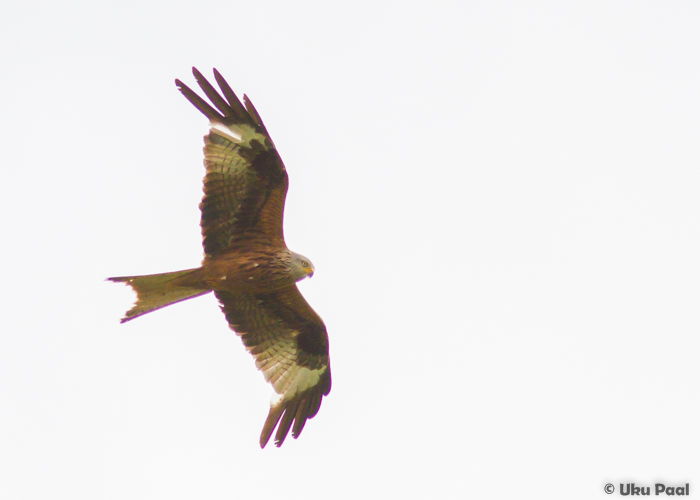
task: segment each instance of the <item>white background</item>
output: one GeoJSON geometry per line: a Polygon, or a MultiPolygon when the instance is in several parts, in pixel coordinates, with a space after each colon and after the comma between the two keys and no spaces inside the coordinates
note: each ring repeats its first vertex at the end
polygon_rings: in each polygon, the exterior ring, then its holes
{"type": "Polygon", "coordinates": [[[454,498],[605,498],[604,483],[690,484],[694,496],[700,487],[699,301],[700,297],[700,6],[696,1],[464,2],[224,2],[13,2],[0,16],[0,222],[3,232],[0,364],[0,494],[7,499],[454,498]],[[134,300],[128,288],[103,281],[108,276],[164,272],[197,266],[202,258],[198,203],[201,196],[201,148],[207,120],[176,91],[175,77],[193,86],[192,65],[207,75],[217,66],[235,90],[252,98],[286,163],[291,181],[284,226],[289,247],[312,258],[318,272],[300,288],[328,325],[334,389],[298,440],[260,450],[257,443],[272,392],[208,295],[121,325],[118,321],[134,300]]]}

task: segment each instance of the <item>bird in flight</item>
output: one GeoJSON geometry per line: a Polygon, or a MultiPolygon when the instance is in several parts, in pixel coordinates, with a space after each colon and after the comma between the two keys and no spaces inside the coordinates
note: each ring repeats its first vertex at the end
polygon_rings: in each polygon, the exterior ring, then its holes
{"type": "Polygon", "coordinates": [[[204,257],[200,268],[153,275],[114,277],[109,281],[126,283],[137,293],[137,301],[122,319],[122,323],[169,305],[206,294],[213,291],[232,330],[237,334],[276,393],[260,437],[260,446],[264,449],[276,427],[275,444],[281,447],[291,427],[293,438],[299,437],[307,420],[316,416],[323,398],[330,393],[331,381],[327,331],[322,320],[301,295],[295,283],[314,274],[314,267],[309,259],[288,249],[283,236],[283,213],[288,184],[286,169],[257,111],[245,94],[242,104],[219,72],[214,68],[214,77],[220,89],[220,93],[193,67],[194,78],[213,107],[178,79],[174,81],[184,97],[209,119],[209,132],[204,137],[204,195],[200,204],[204,257]]]}

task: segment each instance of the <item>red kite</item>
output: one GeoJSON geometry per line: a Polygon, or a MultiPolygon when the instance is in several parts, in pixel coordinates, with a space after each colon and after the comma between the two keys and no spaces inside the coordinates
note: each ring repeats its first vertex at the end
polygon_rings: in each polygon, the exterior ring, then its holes
{"type": "Polygon", "coordinates": [[[214,75],[221,94],[193,67],[195,79],[214,108],[178,79],[174,81],[182,93],[209,121],[209,133],[204,138],[204,196],[200,204],[204,257],[200,268],[153,275],[109,278],[110,281],[127,283],[137,294],[137,302],[121,321],[125,322],[171,304],[213,292],[219,301],[231,329],[239,335],[267,381],[271,383],[276,393],[260,437],[260,445],[264,448],[276,427],[275,444],[281,446],[291,427],[293,438],[299,437],[307,420],[316,416],[323,399],[331,390],[328,338],[324,323],[299,292],[296,282],[313,275],[314,267],[309,259],[288,249],[283,237],[283,213],[288,184],[286,169],[258,113],[250,100],[244,95],[244,106],[216,69],[214,75]]]}

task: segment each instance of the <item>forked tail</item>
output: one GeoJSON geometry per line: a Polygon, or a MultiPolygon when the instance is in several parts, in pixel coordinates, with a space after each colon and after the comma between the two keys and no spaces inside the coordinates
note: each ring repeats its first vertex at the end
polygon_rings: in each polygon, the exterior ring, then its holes
{"type": "Polygon", "coordinates": [[[195,288],[184,286],[180,286],[176,283],[184,281],[178,279],[197,270],[195,269],[158,274],[139,276],[117,277],[107,278],[113,282],[123,282],[130,286],[137,294],[137,300],[135,304],[125,315],[121,322],[123,323],[142,315],[172,304],[209,293],[210,289],[195,288]]]}

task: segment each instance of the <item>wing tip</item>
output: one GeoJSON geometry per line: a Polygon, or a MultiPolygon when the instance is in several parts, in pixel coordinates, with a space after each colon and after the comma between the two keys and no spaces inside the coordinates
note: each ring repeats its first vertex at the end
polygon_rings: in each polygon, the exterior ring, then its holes
{"type": "Polygon", "coordinates": [[[199,70],[193,66],[192,73],[196,81],[204,93],[219,111],[213,108],[195,92],[191,90],[188,86],[178,79],[175,80],[176,85],[180,91],[196,108],[211,120],[225,122],[230,119],[236,122],[251,124],[256,124],[255,117],[251,116],[247,109],[238,99],[236,95],[217,69],[213,68],[214,77],[219,86],[220,91],[216,90],[199,70]]]}
{"type": "Polygon", "coordinates": [[[265,448],[283,412],[285,407],[282,403],[271,407],[264,425],[260,438],[260,444],[261,448],[265,448]]]}
{"type": "Polygon", "coordinates": [[[315,416],[320,408],[323,397],[328,394],[326,386],[317,387],[313,391],[303,393],[289,401],[281,401],[271,407],[260,437],[260,447],[265,449],[276,427],[274,442],[276,447],[280,448],[291,430],[292,438],[297,439],[301,434],[307,421],[315,416]]]}

